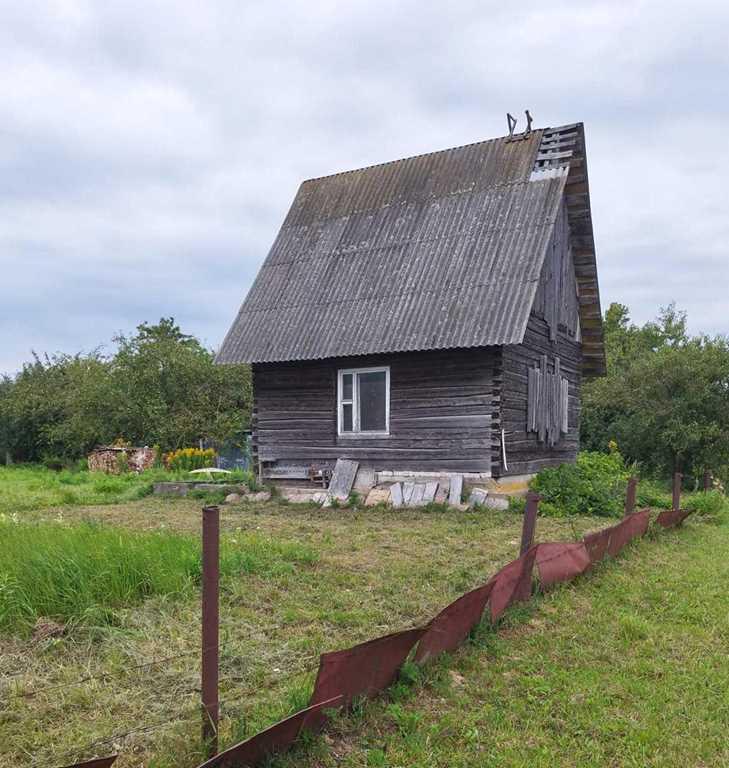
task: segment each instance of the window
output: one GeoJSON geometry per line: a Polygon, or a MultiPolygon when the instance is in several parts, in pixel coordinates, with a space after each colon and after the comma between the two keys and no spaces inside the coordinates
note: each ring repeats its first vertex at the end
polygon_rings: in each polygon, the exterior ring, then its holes
{"type": "Polygon", "coordinates": [[[389,367],[348,369],[338,371],[338,435],[378,435],[389,434],[389,367]]]}

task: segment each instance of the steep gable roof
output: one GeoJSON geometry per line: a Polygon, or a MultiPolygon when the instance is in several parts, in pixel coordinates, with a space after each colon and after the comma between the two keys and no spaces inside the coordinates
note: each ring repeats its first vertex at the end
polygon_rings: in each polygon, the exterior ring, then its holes
{"type": "Polygon", "coordinates": [[[568,156],[546,161],[545,131],[537,130],[526,136],[506,137],[307,181],[301,186],[276,239],[218,354],[218,362],[274,362],[393,352],[521,343],[524,335],[550,236],[562,203],[570,169],[568,156]]]}

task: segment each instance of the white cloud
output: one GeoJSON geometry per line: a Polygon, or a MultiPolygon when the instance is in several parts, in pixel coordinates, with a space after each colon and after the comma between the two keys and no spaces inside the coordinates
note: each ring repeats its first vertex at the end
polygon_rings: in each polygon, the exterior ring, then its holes
{"type": "Polygon", "coordinates": [[[214,346],[222,339],[302,179],[503,134],[506,113],[530,108],[538,125],[585,121],[603,304],[616,300],[629,304],[637,321],[645,321],[672,298],[688,310],[692,330],[729,331],[723,301],[729,278],[725,180],[729,175],[729,154],[723,136],[729,110],[725,98],[729,59],[724,39],[729,13],[723,2],[554,2],[548,6],[533,0],[514,5],[492,2],[311,3],[65,2],[2,3],[0,109],[0,370],[16,369],[32,347],[41,351],[89,349],[140,322],[171,314],[214,346]]]}

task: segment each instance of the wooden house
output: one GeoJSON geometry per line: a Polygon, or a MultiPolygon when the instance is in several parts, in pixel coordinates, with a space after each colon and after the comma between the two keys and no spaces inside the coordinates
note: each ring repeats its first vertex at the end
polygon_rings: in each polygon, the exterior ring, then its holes
{"type": "Polygon", "coordinates": [[[253,434],[254,459],[266,477],[302,476],[312,468],[330,468],[340,456],[388,476],[460,473],[477,478],[531,474],[546,466],[574,460],[578,449],[581,380],[605,372],[603,336],[582,123],[505,137],[305,181],[298,192],[275,241],[217,356],[219,363],[251,363],[254,383],[253,434]]]}

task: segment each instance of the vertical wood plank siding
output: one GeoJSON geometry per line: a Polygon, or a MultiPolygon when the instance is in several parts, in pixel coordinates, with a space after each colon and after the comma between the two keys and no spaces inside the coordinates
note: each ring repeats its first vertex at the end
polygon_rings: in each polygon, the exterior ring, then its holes
{"type": "Polygon", "coordinates": [[[580,345],[561,332],[555,342],[550,341],[550,331],[546,321],[533,315],[530,319],[523,344],[503,347],[503,388],[501,398],[501,422],[505,435],[508,472],[502,472],[500,466],[493,469],[494,474],[523,474],[536,472],[545,467],[576,460],[579,442],[580,396],[582,359],[580,345]],[[555,356],[559,357],[561,375],[567,379],[568,430],[552,448],[541,442],[537,433],[527,431],[528,370],[541,362],[542,355],[547,355],[548,370],[553,373],[555,356]]]}
{"type": "Polygon", "coordinates": [[[497,350],[492,347],[334,359],[318,361],[253,365],[256,395],[255,447],[261,461],[287,465],[332,464],[340,457],[357,460],[363,465],[377,469],[436,471],[485,472],[490,470],[492,448],[493,374],[497,350]],[[372,366],[390,365],[390,435],[377,437],[338,437],[337,432],[337,369],[372,366]]]}
{"type": "Polygon", "coordinates": [[[579,443],[580,393],[582,373],[582,354],[579,339],[578,298],[564,206],[557,221],[523,342],[518,345],[507,345],[502,348],[502,374],[500,400],[500,423],[504,430],[508,471],[504,472],[501,461],[495,461],[492,470],[494,475],[509,475],[534,473],[545,467],[576,460],[579,443]],[[527,423],[530,413],[528,398],[529,369],[543,365],[545,355],[548,372],[555,372],[555,358],[559,359],[560,375],[567,379],[567,391],[553,394],[567,400],[567,431],[552,448],[545,442],[546,434],[527,431],[527,423]]]}

